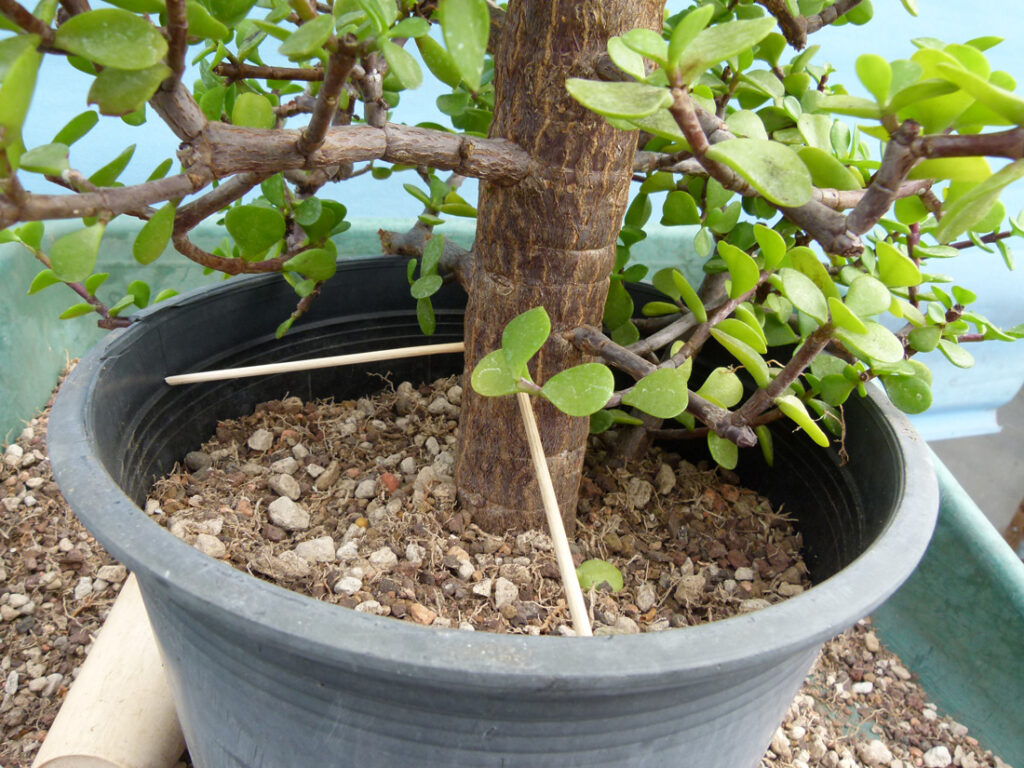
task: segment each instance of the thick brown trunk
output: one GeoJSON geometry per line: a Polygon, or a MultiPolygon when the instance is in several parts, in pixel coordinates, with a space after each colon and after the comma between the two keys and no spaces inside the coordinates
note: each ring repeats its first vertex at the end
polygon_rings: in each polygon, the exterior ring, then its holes
{"type": "MultiPolygon", "coordinates": [[[[567,77],[594,77],[591,61],[605,51],[607,39],[636,27],[659,28],[662,0],[524,0],[510,4],[495,62],[496,108],[490,136],[511,139],[533,158],[533,173],[513,187],[482,184],[475,249],[476,261],[466,318],[466,376],[481,357],[500,345],[501,332],[511,317],[542,304],[552,319],[552,336],[530,366],[534,381],[542,383],[561,369],[586,361],[560,337],[562,332],[583,324],[599,324],[615,254],[615,241],[627,201],[637,136],[613,129],[601,118],[583,109],[565,91],[567,77]]],[[[540,526],[544,520],[540,497],[514,398],[483,398],[467,390],[462,406],[457,477],[463,506],[483,529],[500,531],[540,526]]],[[[537,397],[535,404],[542,438],[564,518],[573,525],[588,419],[566,417],[537,397]]]]}

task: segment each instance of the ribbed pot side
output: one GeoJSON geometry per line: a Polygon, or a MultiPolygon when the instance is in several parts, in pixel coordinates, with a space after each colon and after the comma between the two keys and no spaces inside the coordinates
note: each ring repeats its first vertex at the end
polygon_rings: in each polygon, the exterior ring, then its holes
{"type": "MultiPolygon", "coordinates": [[[[937,512],[937,488],[925,447],[903,418],[877,397],[848,404],[847,465],[841,466],[834,452],[809,447],[785,427],[775,432],[776,469],[766,472],[755,449],[741,457],[740,476],[797,518],[817,587],[786,602],[755,613],[698,627],[639,635],[593,638],[525,637],[429,628],[337,608],[262,582],[198,552],[153,522],[139,508],[152,481],[211,434],[217,420],[250,412],[254,403],[285,395],[347,397],[380,389],[379,373],[391,371],[391,381],[428,380],[461,370],[460,355],[170,388],[162,376],[187,371],[422,343],[401,261],[346,264],[283,344],[273,340],[273,330],[295,301],[289,287],[274,276],[235,280],[173,300],[95,348],[65,381],[50,420],[50,449],[55,475],[74,511],[108,550],[136,573],[165,659],[192,758],[202,768],[309,766],[634,766],[693,766],[697,768],[755,768],[823,641],[877,607],[909,575],[926,548],[937,512]]],[[[439,342],[461,339],[463,297],[448,287],[436,296],[439,342]]]]}

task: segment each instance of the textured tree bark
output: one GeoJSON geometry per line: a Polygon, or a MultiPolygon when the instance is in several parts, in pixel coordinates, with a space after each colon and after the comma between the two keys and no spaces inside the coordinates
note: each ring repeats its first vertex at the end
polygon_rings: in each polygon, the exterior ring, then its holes
{"type": "MultiPolygon", "coordinates": [[[[476,260],[466,317],[466,377],[480,358],[500,345],[502,330],[511,317],[542,304],[552,319],[552,335],[530,366],[534,381],[541,383],[560,370],[586,361],[584,356],[560,336],[579,325],[600,325],[619,227],[626,207],[637,135],[618,131],[571,99],[564,86],[567,77],[595,77],[591,62],[605,52],[607,39],[636,27],[656,28],[661,20],[663,0],[524,0],[510,4],[495,61],[496,108],[490,136],[510,139],[531,156],[536,171],[512,187],[482,184],[475,246],[476,260]]],[[[542,505],[514,398],[483,398],[467,390],[462,406],[457,477],[463,507],[482,528],[495,531],[516,530],[543,525],[542,505]]],[[[589,420],[565,416],[538,398],[535,403],[539,426],[562,513],[572,530],[589,420]]]]}

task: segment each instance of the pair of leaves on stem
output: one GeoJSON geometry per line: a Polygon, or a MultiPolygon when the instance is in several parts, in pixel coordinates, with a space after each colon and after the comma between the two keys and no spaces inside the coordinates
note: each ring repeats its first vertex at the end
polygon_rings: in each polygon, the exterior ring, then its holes
{"type": "MultiPolygon", "coordinates": [[[[551,332],[550,319],[543,307],[536,307],[512,319],[502,333],[502,346],[483,357],[473,370],[471,383],[475,391],[486,396],[503,396],[522,391],[543,396],[560,410],[571,416],[588,416],[602,410],[614,392],[614,376],[608,367],[598,363],[585,363],[557,373],[539,387],[533,384],[527,367],[530,360],[541,349],[551,332]]],[[[677,368],[657,369],[643,378],[623,394],[622,402],[659,418],[671,418],[685,410],[688,402],[688,382],[690,365],[677,368]]]]}

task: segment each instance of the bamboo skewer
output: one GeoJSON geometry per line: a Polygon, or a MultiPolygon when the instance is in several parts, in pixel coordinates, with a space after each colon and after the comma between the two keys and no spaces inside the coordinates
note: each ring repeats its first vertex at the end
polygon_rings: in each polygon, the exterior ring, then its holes
{"type": "Polygon", "coordinates": [[[439,344],[414,346],[284,362],[182,374],[165,377],[166,384],[173,385],[224,380],[287,372],[291,372],[403,358],[449,353],[460,353],[464,351],[464,341],[439,344]]]}
{"type": "Polygon", "coordinates": [[[519,392],[517,397],[527,435],[531,455],[535,468],[560,574],[566,594],[570,613],[577,636],[592,636],[592,630],[582,591],[573,564],[572,556],[544,452],[529,395],[519,392]]]}

